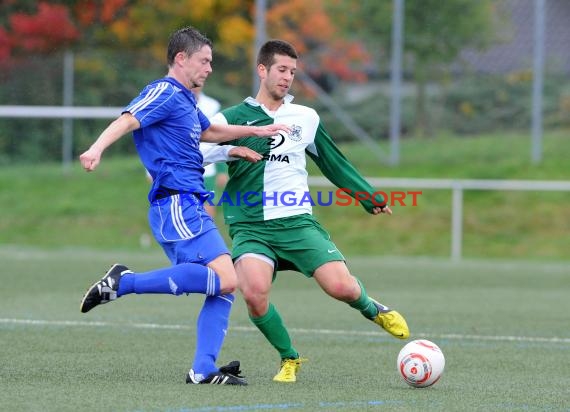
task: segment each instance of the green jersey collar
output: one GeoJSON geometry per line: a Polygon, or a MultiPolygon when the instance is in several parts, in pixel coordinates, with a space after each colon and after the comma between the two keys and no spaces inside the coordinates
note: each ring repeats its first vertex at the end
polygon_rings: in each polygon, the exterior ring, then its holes
{"type": "MultiPolygon", "coordinates": [[[[256,99],[250,96],[245,99],[244,102],[252,106],[261,107],[261,106],[265,107],[263,105],[259,103],[256,99]]],[[[291,102],[294,98],[294,96],[290,94],[287,94],[284,98],[284,104],[287,104],[291,102]]]]}

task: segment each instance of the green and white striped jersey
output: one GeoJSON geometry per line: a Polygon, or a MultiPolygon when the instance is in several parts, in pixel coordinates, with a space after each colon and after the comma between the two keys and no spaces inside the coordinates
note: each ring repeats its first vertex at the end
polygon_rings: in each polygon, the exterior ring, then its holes
{"type": "MultiPolygon", "coordinates": [[[[317,203],[317,196],[310,197],[307,180],[306,153],[313,159],[326,178],[338,187],[349,189],[352,194],[356,192],[367,192],[372,196],[374,190],[340,151],[324,128],[316,111],[309,107],[292,103],[293,96],[288,95],[283,103],[275,113],[269,111],[251,96],[242,103],[219,112],[210,121],[217,124],[252,125],[264,125],[280,123],[290,126],[291,133],[282,132],[271,138],[248,137],[234,140],[225,144],[236,146],[247,146],[263,155],[263,160],[253,164],[243,160],[228,162],[229,181],[221,198],[213,200],[215,204],[223,204],[225,223],[230,224],[240,222],[264,221],[303,214],[312,214],[312,204],[317,203]]],[[[362,205],[370,213],[374,206],[371,200],[363,200],[362,205]]],[[[378,204],[384,201],[378,193],[374,199],[378,204]]]]}

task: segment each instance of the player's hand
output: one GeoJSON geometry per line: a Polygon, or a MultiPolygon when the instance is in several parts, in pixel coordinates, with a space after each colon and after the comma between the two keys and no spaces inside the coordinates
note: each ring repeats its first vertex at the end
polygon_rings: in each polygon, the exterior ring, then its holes
{"type": "Polygon", "coordinates": [[[289,126],[282,124],[270,124],[272,125],[258,126],[254,126],[254,135],[260,137],[269,137],[274,136],[280,132],[284,132],[289,133],[291,130],[289,126]]]}
{"type": "Polygon", "coordinates": [[[232,157],[240,158],[249,162],[254,163],[262,159],[262,155],[255,151],[247,147],[243,146],[236,146],[229,150],[228,155],[232,157]]]}
{"type": "Polygon", "coordinates": [[[86,151],[82,154],[81,154],[79,158],[83,168],[89,172],[93,171],[97,167],[100,162],[102,152],[92,147],[86,151]]]}
{"type": "Polygon", "coordinates": [[[384,214],[392,215],[392,211],[390,207],[386,205],[387,206],[381,207],[374,207],[372,210],[373,215],[384,214]]]}

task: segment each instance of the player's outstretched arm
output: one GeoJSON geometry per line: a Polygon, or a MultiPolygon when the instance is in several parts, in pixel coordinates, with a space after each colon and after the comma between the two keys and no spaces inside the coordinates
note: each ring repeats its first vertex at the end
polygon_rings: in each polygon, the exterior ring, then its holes
{"type": "Polygon", "coordinates": [[[319,123],[315,139],[313,144],[307,147],[307,153],[317,165],[325,177],[352,197],[357,199],[366,211],[374,215],[384,214],[391,215],[392,211],[381,195],[377,193],[354,166],[344,155],[336,145],[321,123],[319,123]],[[355,197],[356,194],[364,194],[364,197],[355,197]]]}
{"type": "Polygon", "coordinates": [[[139,121],[129,113],[124,113],[118,118],[109,124],[109,125],[100,135],[87,151],[80,155],[80,161],[84,169],[89,172],[94,170],[100,162],[101,156],[104,150],[124,135],[140,127],[139,121]]]}
{"type": "Polygon", "coordinates": [[[248,126],[238,125],[216,124],[211,124],[209,128],[202,132],[201,137],[201,141],[206,142],[219,143],[234,140],[239,138],[255,136],[260,137],[271,137],[281,132],[290,132],[290,128],[283,124],[274,124],[262,126],[248,126]]]}

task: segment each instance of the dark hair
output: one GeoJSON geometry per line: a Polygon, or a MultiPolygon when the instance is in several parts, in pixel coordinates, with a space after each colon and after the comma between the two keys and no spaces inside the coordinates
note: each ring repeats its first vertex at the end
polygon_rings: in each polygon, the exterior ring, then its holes
{"type": "Polygon", "coordinates": [[[175,56],[180,52],[184,52],[190,55],[200,50],[203,46],[208,45],[211,49],[213,46],[213,42],[194,28],[189,26],[188,27],[182,28],[171,34],[169,41],[167,53],[167,62],[169,67],[173,65],[175,56]]]}
{"type": "Polygon", "coordinates": [[[257,65],[261,64],[268,68],[272,66],[275,62],[274,55],[283,55],[288,56],[296,60],[298,57],[297,53],[294,47],[289,43],[285,41],[281,40],[269,40],[261,46],[257,58],[257,65]]]}

